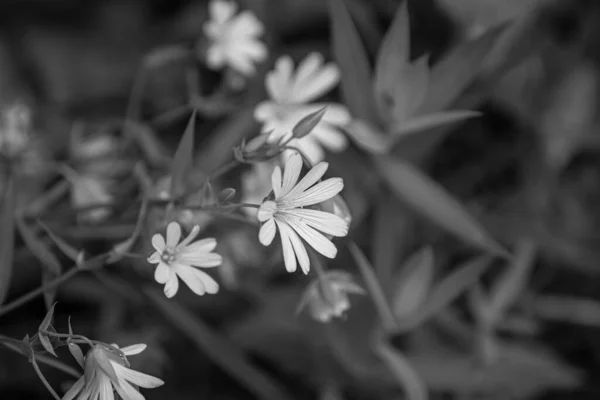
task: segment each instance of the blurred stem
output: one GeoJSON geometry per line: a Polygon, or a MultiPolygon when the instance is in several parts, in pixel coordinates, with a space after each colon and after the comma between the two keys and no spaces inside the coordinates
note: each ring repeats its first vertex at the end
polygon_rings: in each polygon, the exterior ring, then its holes
{"type": "MultiPolygon", "coordinates": [[[[34,354],[35,359],[39,362],[60,371],[65,373],[77,379],[82,375],[73,368],[68,365],[63,363],[56,359],[48,357],[42,355],[34,354]]],[[[25,355],[20,347],[21,342],[15,339],[14,339],[0,335],[0,342],[8,349],[12,351],[20,354],[25,355]]]]}
{"type": "Polygon", "coordinates": [[[54,398],[58,400],[62,400],[61,399],[51,386],[39,368],[38,364],[37,363],[35,355],[30,345],[30,350],[32,354],[31,361],[31,362],[36,373],[44,385],[54,398]]]}

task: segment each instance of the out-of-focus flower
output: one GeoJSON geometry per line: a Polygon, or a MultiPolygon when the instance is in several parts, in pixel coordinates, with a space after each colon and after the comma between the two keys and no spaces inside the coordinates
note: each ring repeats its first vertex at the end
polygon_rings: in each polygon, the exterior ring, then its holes
{"type": "Polygon", "coordinates": [[[152,238],[152,244],[156,251],[148,259],[148,263],[158,264],[154,277],[158,283],[165,284],[164,293],[170,299],[177,293],[179,285],[178,279],[181,278],[196,295],[213,294],[218,292],[219,287],[216,281],[206,273],[197,268],[203,268],[216,267],[222,263],[222,256],[213,252],[217,244],[215,238],[207,238],[191,243],[199,233],[199,225],[195,226],[187,237],[180,242],[181,234],[181,226],[176,222],[171,222],[167,227],[166,240],[161,234],[155,234],[152,238]]]}
{"type": "Polygon", "coordinates": [[[255,64],[264,60],[267,55],[267,48],[259,39],[264,30],[263,25],[252,12],[245,10],[236,15],[238,8],[236,2],[224,0],[212,0],[209,4],[209,19],[204,26],[204,32],[211,42],[206,53],[206,62],[209,67],[215,69],[221,69],[227,66],[244,75],[252,75],[255,71],[255,64]]]}
{"type": "Polygon", "coordinates": [[[255,110],[255,118],[263,124],[262,132],[273,131],[268,140],[272,142],[289,139],[292,135],[292,129],[302,118],[327,106],[326,112],[319,123],[315,126],[311,133],[300,139],[293,139],[289,145],[298,147],[313,163],[323,160],[325,155],[323,147],[331,151],[340,151],[346,148],[347,139],[338,128],[347,124],[352,120],[348,109],[343,105],[335,103],[310,103],[316,99],[322,96],[338,84],[341,76],[338,67],[332,63],[325,64],[322,55],[318,53],[310,53],[300,64],[295,72],[292,57],[286,56],[279,58],[275,65],[275,69],[267,74],[266,81],[266,88],[270,99],[259,104],[255,110]]]}
{"type": "Polygon", "coordinates": [[[316,205],[334,197],[343,189],[344,184],[342,178],[330,178],[318,183],[328,169],[328,163],[322,162],[315,166],[298,182],[303,162],[300,155],[294,153],[289,158],[285,166],[283,174],[279,166],[274,169],[271,179],[275,199],[264,201],[258,211],[257,216],[259,221],[263,223],[259,232],[259,241],[266,246],[271,244],[278,229],[281,239],[285,265],[288,272],[294,272],[297,267],[297,259],[303,272],[307,274],[310,268],[310,261],[307,251],[301,238],[322,255],[329,258],[335,258],[338,248],[327,238],[323,234],[339,237],[344,236],[348,233],[348,225],[342,218],[331,213],[303,207],[316,205]]]}
{"type": "Polygon", "coordinates": [[[334,317],[341,317],[350,307],[350,302],[347,294],[365,294],[364,290],[354,282],[352,275],[343,271],[334,270],[325,272],[308,286],[302,298],[298,307],[298,312],[306,307],[312,318],[324,323],[328,322],[334,317]]]}
{"type": "Polygon", "coordinates": [[[114,400],[114,389],[123,400],[143,400],[144,397],[133,385],[145,388],[155,388],[165,384],[161,379],[130,369],[127,356],[138,354],[145,350],[146,344],[132,345],[121,349],[116,345],[105,345],[97,344],[89,350],[83,361],[84,374],[65,394],[61,400],[72,400],[77,396],[77,400],[114,400]]]}
{"type": "Polygon", "coordinates": [[[31,110],[24,104],[20,103],[16,103],[2,109],[0,113],[0,157],[12,165],[12,169],[17,172],[29,175],[37,174],[43,167],[43,159],[42,149],[39,145],[39,142],[35,141],[32,135],[32,119],[31,110]]]}
{"type": "Polygon", "coordinates": [[[64,165],[62,170],[65,177],[71,185],[71,201],[74,207],[78,209],[84,209],[87,207],[95,207],[88,210],[82,210],[79,216],[84,219],[95,222],[101,221],[109,215],[111,211],[109,207],[115,198],[109,192],[110,181],[97,176],[87,174],[83,175],[64,165]],[[96,207],[94,206],[107,205],[107,207],[96,207]]]}

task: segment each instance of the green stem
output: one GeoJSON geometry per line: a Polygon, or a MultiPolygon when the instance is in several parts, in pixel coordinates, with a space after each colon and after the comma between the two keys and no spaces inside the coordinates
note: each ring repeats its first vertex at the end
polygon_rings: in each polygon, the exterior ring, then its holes
{"type": "MultiPolygon", "coordinates": [[[[35,354],[34,356],[37,361],[48,366],[65,373],[77,379],[80,378],[81,374],[73,368],[67,365],[56,359],[48,357],[41,355],[35,354]]],[[[24,355],[20,347],[20,341],[0,335],[0,342],[8,349],[19,354],[24,355]]]]}
{"type": "Polygon", "coordinates": [[[84,343],[90,346],[91,347],[93,347],[94,343],[95,342],[91,340],[86,337],[81,335],[69,334],[62,334],[45,330],[40,332],[48,336],[51,336],[59,338],[68,339],[74,339],[74,344],[76,340],[82,341],[77,343],[84,343]]]}
{"type": "Polygon", "coordinates": [[[40,379],[47,389],[52,395],[56,400],[61,400],[61,399],[51,386],[39,368],[38,364],[37,363],[35,354],[33,354],[33,350],[31,350],[31,351],[33,355],[31,359],[31,362],[36,373],[40,379]]]}

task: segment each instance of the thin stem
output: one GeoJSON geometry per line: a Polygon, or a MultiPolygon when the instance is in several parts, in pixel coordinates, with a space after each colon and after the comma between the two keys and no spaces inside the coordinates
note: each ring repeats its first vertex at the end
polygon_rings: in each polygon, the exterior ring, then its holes
{"type": "MultiPolygon", "coordinates": [[[[59,360],[41,355],[33,354],[37,361],[48,366],[65,373],[77,379],[82,375],[76,370],[68,365],[63,363],[59,360]]],[[[19,354],[24,355],[24,354],[20,346],[20,341],[10,338],[4,337],[0,334],[0,342],[8,349],[19,354]],[[17,346],[14,342],[19,343],[17,346]],[[12,342],[7,344],[7,341],[12,342]]]]}
{"type": "Polygon", "coordinates": [[[61,399],[51,386],[39,368],[38,364],[37,363],[35,354],[33,354],[33,350],[31,350],[33,355],[31,359],[31,362],[36,373],[40,379],[47,389],[52,395],[56,400],[61,400],[61,399]]]}
{"type": "Polygon", "coordinates": [[[90,345],[88,346],[93,347],[93,341],[92,341],[86,337],[81,335],[69,334],[62,334],[45,330],[40,332],[48,336],[51,336],[59,338],[72,339],[76,340],[78,339],[84,343],[90,345]]]}

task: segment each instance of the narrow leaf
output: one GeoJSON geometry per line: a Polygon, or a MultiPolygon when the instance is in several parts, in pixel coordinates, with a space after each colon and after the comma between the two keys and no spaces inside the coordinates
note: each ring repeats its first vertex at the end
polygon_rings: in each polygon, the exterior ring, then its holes
{"type": "Polygon", "coordinates": [[[390,304],[387,299],[379,281],[372,266],[364,254],[356,244],[351,241],[348,246],[349,250],[357,265],[360,271],[368,291],[372,299],[380,317],[385,330],[389,332],[395,330],[397,323],[390,304]]]}
{"type": "Polygon", "coordinates": [[[302,138],[311,133],[314,128],[318,125],[327,110],[327,106],[326,106],[312,113],[311,113],[304,117],[293,127],[292,131],[293,137],[298,138],[302,138]]]}
{"type": "Polygon", "coordinates": [[[458,237],[485,250],[497,255],[504,255],[508,254],[488,233],[479,222],[470,215],[458,201],[454,198],[440,185],[413,166],[406,162],[386,157],[376,160],[376,164],[381,174],[387,181],[390,187],[399,199],[405,202],[415,210],[458,237]]]}
{"type": "Polygon", "coordinates": [[[486,56],[492,48],[504,27],[500,27],[489,31],[476,38],[457,45],[440,61],[435,64],[431,70],[428,92],[423,104],[419,109],[420,113],[432,113],[441,111],[448,108],[478,77],[486,56]]]}
{"type": "Polygon", "coordinates": [[[332,38],[333,53],[341,72],[341,90],[346,103],[354,116],[375,123],[379,121],[378,113],[374,101],[371,71],[366,51],[348,10],[343,0],[329,0],[332,38]]]}
{"type": "Polygon", "coordinates": [[[434,275],[434,256],[433,249],[429,246],[425,246],[414,254],[405,262],[398,280],[398,286],[393,301],[393,309],[397,318],[402,319],[413,314],[423,304],[429,293],[434,275]]]}
{"type": "Polygon", "coordinates": [[[186,176],[192,165],[194,152],[194,139],[195,131],[196,111],[194,111],[191,116],[174,156],[171,169],[171,195],[174,199],[185,193],[186,185],[186,176]]]}
{"type": "Polygon", "coordinates": [[[381,339],[374,347],[375,352],[382,360],[394,377],[404,390],[405,394],[404,398],[411,400],[427,400],[429,396],[426,384],[407,358],[400,351],[381,339]]]}
{"type": "Polygon", "coordinates": [[[0,305],[2,305],[8,294],[9,289],[12,277],[14,245],[14,220],[15,198],[15,191],[14,178],[9,176],[2,202],[0,210],[0,296],[0,305]]]}
{"type": "Polygon", "coordinates": [[[68,258],[77,263],[80,259],[80,251],[76,249],[61,238],[52,232],[42,221],[38,219],[37,222],[40,226],[46,233],[54,243],[68,258]]]}
{"type": "Polygon", "coordinates": [[[506,267],[503,274],[497,280],[491,289],[490,298],[490,308],[488,316],[493,321],[500,321],[508,309],[518,298],[526,287],[534,264],[536,253],[536,245],[529,239],[523,239],[517,244],[513,260],[506,267]]]}
{"type": "Polygon", "coordinates": [[[56,257],[48,247],[44,241],[37,237],[30,227],[28,227],[21,217],[15,217],[17,227],[24,242],[27,247],[33,254],[46,268],[46,270],[55,276],[60,275],[62,269],[60,263],[56,257]]]}
{"type": "Polygon", "coordinates": [[[284,388],[250,363],[240,349],[222,335],[215,332],[194,315],[173,301],[168,301],[161,292],[151,289],[145,289],[146,293],[157,308],[167,318],[183,333],[190,339],[197,349],[204,353],[215,363],[237,380],[259,399],[266,400],[291,400],[292,398],[284,388]]]}
{"type": "Polygon", "coordinates": [[[392,145],[392,142],[389,137],[382,132],[370,122],[359,119],[354,119],[350,124],[345,127],[345,129],[351,139],[361,148],[372,154],[383,154],[388,152],[392,145]]]}
{"type": "Polygon", "coordinates": [[[39,331],[43,331],[48,330],[49,327],[52,323],[54,312],[55,307],[56,303],[51,306],[46,315],[40,325],[38,329],[39,331]]]}
{"type": "Polygon", "coordinates": [[[419,133],[431,129],[459,122],[471,118],[478,117],[482,114],[476,111],[464,110],[458,110],[452,111],[434,113],[412,117],[407,120],[396,123],[390,128],[390,132],[393,137],[393,141],[396,142],[409,135],[419,133]]]}
{"type": "Polygon", "coordinates": [[[395,121],[402,121],[408,119],[415,114],[419,107],[426,97],[427,90],[429,83],[429,59],[428,55],[424,55],[397,72],[395,85],[389,89],[392,95],[391,119],[395,121]]]}
{"type": "Polygon", "coordinates": [[[38,335],[41,344],[45,350],[51,354],[56,357],[58,357],[50,341],[50,340],[46,334],[40,332],[38,335]]]}

